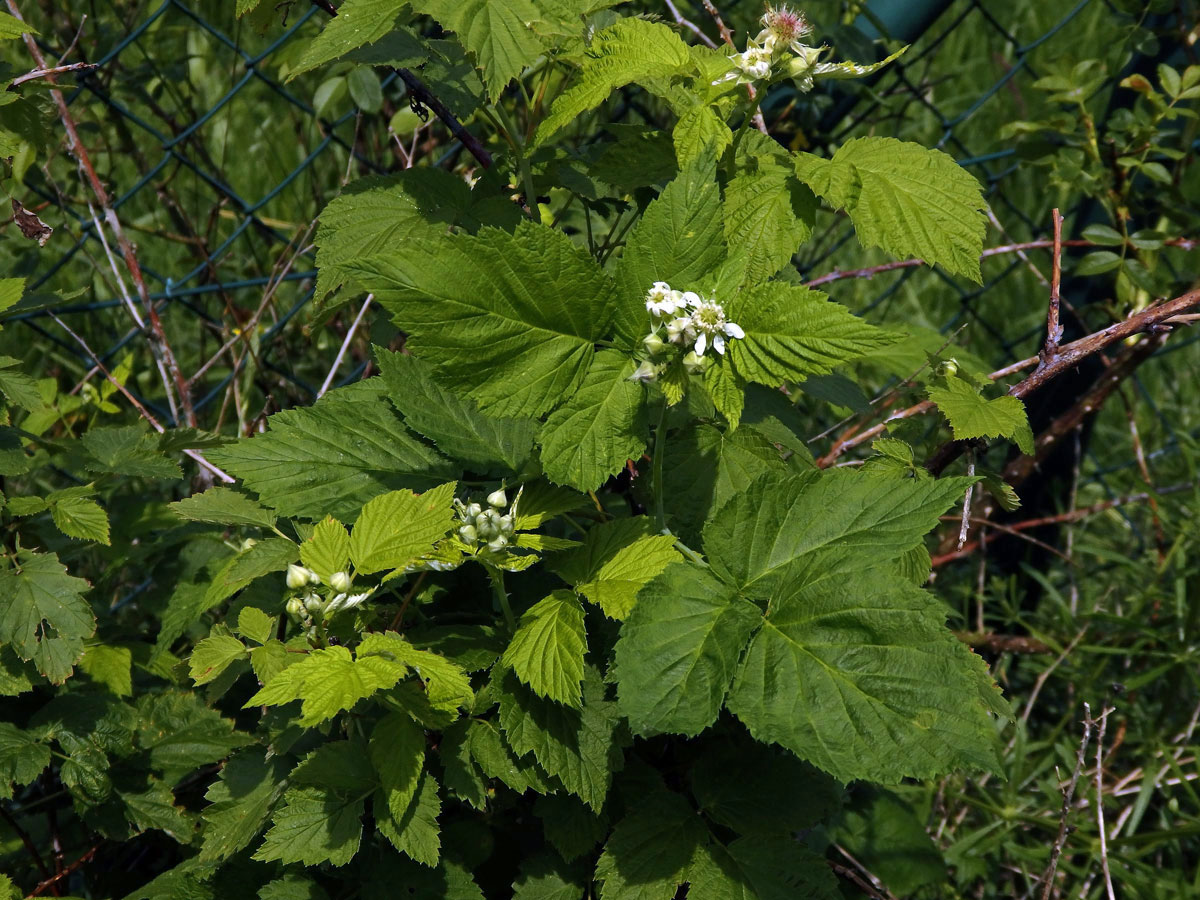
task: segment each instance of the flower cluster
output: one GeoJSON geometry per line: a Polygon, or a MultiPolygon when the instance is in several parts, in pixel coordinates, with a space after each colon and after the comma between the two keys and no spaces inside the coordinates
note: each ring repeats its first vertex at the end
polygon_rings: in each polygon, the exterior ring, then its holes
{"type": "Polygon", "coordinates": [[[309,627],[316,623],[326,621],[339,612],[355,608],[370,597],[371,591],[354,594],[349,593],[354,583],[351,575],[344,571],[333,572],[329,579],[329,583],[324,593],[333,595],[324,597],[318,589],[323,581],[317,573],[301,565],[291,564],[287,568],[286,583],[288,588],[294,592],[287,602],[286,611],[289,616],[309,627]]]}
{"type": "Polygon", "coordinates": [[[748,40],[746,50],[729,57],[734,65],[733,71],[714,81],[714,85],[734,80],[738,84],[748,84],[769,79],[772,71],[772,65],[789,51],[804,59],[815,61],[814,49],[801,42],[811,31],[811,27],[803,14],[785,5],[768,7],[761,20],[763,28],[756,37],[748,40]]]}
{"type": "Polygon", "coordinates": [[[482,546],[495,553],[503,551],[511,542],[514,532],[514,513],[509,507],[506,491],[502,488],[488,495],[486,499],[487,508],[476,502],[465,503],[455,498],[454,504],[460,524],[457,529],[457,535],[462,542],[472,548],[482,546]]]}
{"type": "Polygon", "coordinates": [[[653,330],[642,342],[651,358],[643,362],[630,378],[647,383],[656,380],[665,367],[665,363],[658,362],[671,344],[691,348],[682,360],[686,370],[698,375],[704,368],[704,354],[710,346],[719,355],[724,355],[728,340],[745,338],[744,330],[737,324],[727,320],[724,309],[713,297],[705,298],[692,291],[679,291],[671,288],[670,284],[661,281],[654,283],[647,293],[645,304],[654,321],[653,330]]]}

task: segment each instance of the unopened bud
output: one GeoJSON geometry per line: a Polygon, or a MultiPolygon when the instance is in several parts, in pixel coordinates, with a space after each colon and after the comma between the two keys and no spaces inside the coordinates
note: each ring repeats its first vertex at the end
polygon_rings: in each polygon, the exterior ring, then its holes
{"type": "Polygon", "coordinates": [[[500,527],[501,515],[496,510],[490,509],[483,512],[476,520],[476,528],[480,537],[487,540],[494,538],[500,532],[500,527]]]}
{"type": "Polygon", "coordinates": [[[303,598],[304,607],[310,614],[316,616],[322,613],[325,605],[323,600],[316,593],[310,593],[303,598]]]}
{"type": "Polygon", "coordinates": [[[246,538],[241,542],[240,551],[243,552],[247,551],[256,545],[257,541],[253,538],[246,538]]]}
{"type": "Polygon", "coordinates": [[[466,506],[465,511],[465,518],[468,522],[472,522],[479,516],[482,511],[482,508],[480,504],[473,502],[466,506]]]}
{"type": "Polygon", "coordinates": [[[509,538],[513,534],[514,528],[514,523],[512,515],[506,515],[501,517],[499,524],[500,534],[509,538]]]}
{"type": "Polygon", "coordinates": [[[308,569],[303,566],[290,563],[287,569],[286,582],[289,588],[295,590],[305,586],[309,583],[309,577],[312,573],[308,569]]]}
{"type": "Polygon", "coordinates": [[[694,351],[690,351],[683,359],[683,364],[686,371],[690,374],[695,375],[699,375],[703,373],[708,362],[707,358],[697,355],[694,351]]]}
{"type": "Polygon", "coordinates": [[[659,372],[656,365],[648,361],[644,361],[639,366],[627,379],[645,384],[651,383],[657,380],[659,372]]]}
{"type": "Polygon", "coordinates": [[[489,541],[488,545],[488,549],[494,552],[499,552],[505,549],[509,542],[508,538],[502,534],[489,541]]]}
{"type": "Polygon", "coordinates": [[[336,591],[340,593],[345,593],[349,591],[352,584],[352,579],[348,573],[343,571],[339,571],[332,574],[329,581],[330,586],[336,591]]]}
{"type": "Polygon", "coordinates": [[[665,343],[656,331],[643,339],[643,345],[652,356],[657,356],[661,354],[666,346],[666,341],[665,343]]]}
{"type": "Polygon", "coordinates": [[[958,364],[956,358],[947,358],[942,364],[940,368],[943,375],[947,377],[952,377],[956,375],[958,370],[958,364]]]}
{"type": "Polygon", "coordinates": [[[285,608],[288,616],[295,620],[302,618],[305,610],[304,605],[299,597],[292,597],[287,603],[285,608]]]}
{"type": "Polygon", "coordinates": [[[471,525],[463,525],[458,530],[458,536],[465,544],[474,545],[478,539],[478,533],[475,527],[471,525]]]}
{"type": "Polygon", "coordinates": [[[507,497],[503,487],[488,495],[487,500],[488,504],[495,509],[501,509],[507,507],[508,503],[507,497]]]}

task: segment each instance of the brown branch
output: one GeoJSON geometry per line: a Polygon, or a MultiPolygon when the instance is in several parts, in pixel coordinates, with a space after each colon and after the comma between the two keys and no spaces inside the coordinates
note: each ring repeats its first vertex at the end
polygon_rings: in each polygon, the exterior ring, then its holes
{"type": "Polygon", "coordinates": [[[722,18],[720,13],[710,0],[702,0],[702,3],[706,10],[713,19],[718,29],[722,41],[730,47],[734,48],[733,34],[732,30],[727,27],[722,18]]]}
{"type": "MultiPolygon", "coordinates": [[[[180,370],[148,292],[135,250],[124,231],[113,207],[106,189],[97,174],[87,153],[61,91],[53,88],[50,92],[67,136],[68,150],[76,160],[82,173],[90,186],[116,239],[127,269],[143,304],[146,308],[150,329],[147,336],[156,361],[166,369],[174,383],[187,425],[195,427],[197,423],[188,387],[180,370]]],[[[40,70],[49,70],[45,59],[31,33],[22,35],[27,48],[40,70]]],[[[12,16],[23,21],[14,0],[5,0],[12,16]]],[[[45,74],[47,81],[52,85],[57,84],[53,74],[45,74]]],[[[170,397],[169,382],[165,386],[170,397]]]]}
{"type": "Polygon", "coordinates": [[[102,840],[89,849],[74,862],[57,873],[45,879],[36,886],[26,897],[34,897],[41,896],[43,892],[52,887],[59,881],[68,876],[91,860],[106,840],[102,840]]]}
{"type": "Polygon", "coordinates": [[[1047,334],[1043,352],[1043,359],[1051,359],[1057,351],[1063,330],[1060,319],[1061,258],[1062,246],[1062,227],[1063,219],[1057,207],[1052,210],[1053,234],[1052,271],[1047,319],[1047,334]]]}
{"type": "MultiPolygon", "coordinates": [[[[485,168],[490,168],[493,162],[491,155],[475,136],[464,127],[452,113],[413,72],[406,68],[388,67],[398,75],[406,84],[410,97],[418,104],[429,108],[447,127],[451,133],[475,158],[485,168]]],[[[310,0],[313,4],[331,16],[338,16],[338,10],[327,0],[310,0]]]]}
{"type": "Polygon", "coordinates": [[[1054,879],[1067,837],[1068,829],[1068,822],[1075,790],[1083,767],[1085,754],[1092,734],[1092,722],[1089,705],[1085,702],[1084,707],[1085,714],[1083,734],[1072,774],[1064,790],[1057,836],[1053,845],[1049,864],[1041,879],[1043,883],[1042,900],[1050,900],[1054,879]]]}
{"type": "Polygon", "coordinates": [[[688,29],[695,34],[700,41],[710,48],[717,49],[717,44],[710,38],[694,23],[684,17],[676,6],[672,0],[665,0],[665,4],[675,20],[677,24],[688,29]]]}
{"type": "MultiPolygon", "coordinates": [[[[840,280],[854,278],[870,279],[879,274],[902,269],[920,267],[928,264],[922,259],[912,258],[851,270],[836,270],[803,283],[806,287],[814,287],[840,280]]],[[[1011,253],[1022,253],[1027,250],[1049,248],[1054,247],[1054,241],[1042,239],[1033,241],[1003,245],[986,249],[980,255],[981,259],[1011,253]]],[[[1178,238],[1165,241],[1165,245],[1188,250],[1193,249],[1198,245],[1197,240],[1188,238],[1178,238]]],[[[1082,239],[1061,241],[1061,247],[1090,247],[1097,246],[1094,242],[1082,239]]]]}
{"type": "Polygon", "coordinates": [[[22,828],[14,816],[4,805],[0,805],[0,816],[5,820],[18,836],[44,878],[52,878],[53,876],[29,834],[22,828]]]}
{"type": "Polygon", "coordinates": [[[97,64],[81,62],[76,63],[33,70],[12,80],[10,87],[14,87],[32,80],[51,77],[72,72],[88,72],[97,68],[97,64]]]}
{"type": "MultiPolygon", "coordinates": [[[[1164,322],[1200,303],[1200,290],[1192,290],[1180,296],[1144,310],[1109,327],[1057,349],[1051,357],[1043,359],[1032,374],[1008,390],[1009,395],[1024,399],[1058,376],[1073,368],[1085,358],[1129,337],[1151,331],[1151,337],[1129,349],[1107,370],[1102,382],[1104,389],[1088,402],[1077,404],[1080,413],[1071,427],[1100,405],[1116,385],[1161,345],[1170,329],[1164,322]]],[[[936,476],[965,451],[968,442],[952,440],[939,447],[926,464],[926,468],[936,476]]],[[[1044,434],[1037,442],[1042,444],[1044,434]]],[[[1057,425],[1068,418],[1064,416],[1057,425]]]]}
{"type": "Polygon", "coordinates": [[[986,632],[955,632],[955,636],[962,642],[973,648],[984,649],[999,653],[1045,654],[1053,652],[1052,648],[1043,642],[1029,636],[1017,635],[1009,635],[986,632]]]}

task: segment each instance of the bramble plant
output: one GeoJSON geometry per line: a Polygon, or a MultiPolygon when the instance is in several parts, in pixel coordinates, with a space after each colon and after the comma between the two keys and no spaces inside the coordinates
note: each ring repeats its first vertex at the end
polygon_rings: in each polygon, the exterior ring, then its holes
{"type": "MultiPolygon", "coordinates": [[[[978,283],[986,209],[979,183],[942,151],[886,137],[854,137],[824,156],[782,147],[755,124],[770,86],[867,77],[905,53],[901,46],[877,62],[834,61],[800,10],[771,5],[741,49],[690,45],[667,23],[615,12],[619,0],[347,0],[290,62],[290,76],[329,66],[337,79],[390,66],[432,84],[452,71],[461,103],[504,154],[472,149],[480,166],[465,179],[430,166],[351,183],[325,208],[316,238],[324,317],[365,295],[388,315],[398,339],[373,349],[374,376],[269,418],[264,432],[232,441],[187,428],[161,433],[101,422],[131,371],[118,368],[95,396],[69,397],[0,365],[7,419],[0,462],[28,491],[7,497],[7,511],[30,522],[0,579],[0,689],[16,697],[48,683],[60,688],[23,726],[0,721],[0,789],[7,798],[54,766],[84,830],[114,841],[156,828],[180,846],[180,861],[129,897],[491,897],[640,900],[843,896],[825,854],[847,785],[1003,771],[997,736],[1009,709],[983,661],[945,626],[947,609],[929,590],[928,534],[978,486],[1011,504],[1012,490],[974,459],[950,476],[914,464],[923,449],[891,434],[861,466],[819,468],[807,447],[816,427],[792,401],[813,383],[855,394],[855,363],[904,367],[913,347],[801,281],[791,258],[811,236],[821,206],[847,215],[862,243],[978,283]],[[171,553],[174,588],[143,635],[99,635],[86,581],[69,573],[57,554],[63,536],[108,546],[111,526],[102,501],[129,480],[180,479],[182,451],[229,480],[158,509],[120,566],[171,553]],[[607,120],[606,103],[629,87],[673,121],[670,130],[607,120]],[[45,492],[38,475],[54,467],[87,473],[93,481],[45,492]],[[585,128],[607,132],[601,142],[575,139],[585,128]]],[[[996,390],[977,368],[922,348],[927,393],[957,443],[992,438],[1032,454],[1035,441],[1020,397],[996,390]]],[[[21,300],[24,279],[0,280],[0,310],[21,300]]],[[[265,16],[257,0],[238,0],[238,15],[265,16]]]]}

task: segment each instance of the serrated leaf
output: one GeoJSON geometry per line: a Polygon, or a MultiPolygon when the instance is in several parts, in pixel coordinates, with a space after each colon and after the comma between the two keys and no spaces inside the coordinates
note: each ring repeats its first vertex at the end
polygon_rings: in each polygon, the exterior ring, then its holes
{"type": "Polygon", "coordinates": [[[160,446],[161,436],[148,433],[142,425],[115,427],[93,427],[83,434],[81,440],[84,447],[93,459],[85,463],[87,470],[155,479],[176,479],[182,477],[182,472],[177,463],[166,457],[165,452],[175,452],[178,448],[168,450],[160,446]]]}
{"type": "Polygon", "coordinates": [[[35,780],[50,763],[50,748],[9,722],[0,722],[0,798],[6,799],[11,797],[13,784],[21,786],[28,784],[35,780]]]}
{"type": "Polygon", "coordinates": [[[724,232],[727,243],[745,254],[747,269],[758,280],[765,280],[785,266],[799,248],[811,235],[817,206],[816,200],[811,191],[797,180],[793,172],[780,166],[767,164],[752,172],[739,172],[726,187],[724,232]]]}
{"type": "Polygon", "coordinates": [[[596,489],[625,466],[628,460],[640,458],[648,440],[645,387],[628,379],[635,366],[624,354],[606,350],[596,355],[578,391],[547,419],[542,432],[542,463],[549,480],[585,491],[596,489]]]}
{"type": "Polygon", "coordinates": [[[262,610],[252,606],[245,606],[239,613],[235,630],[244,637],[264,645],[272,638],[276,631],[276,618],[268,615],[262,610]]]}
{"type": "Polygon", "coordinates": [[[404,817],[417,791],[425,757],[425,732],[406,714],[393,712],[386,715],[376,723],[371,735],[368,753],[380,781],[380,795],[385,799],[387,808],[397,821],[404,817]]]}
{"type": "Polygon", "coordinates": [[[539,10],[528,0],[414,0],[412,9],[435,17],[444,28],[455,33],[482,72],[491,98],[497,101],[507,85],[542,54],[544,46],[529,26],[541,17],[539,10]]]}
{"type": "Polygon", "coordinates": [[[396,849],[425,866],[436,866],[440,859],[440,827],[437,819],[441,810],[441,801],[438,792],[438,784],[432,773],[425,771],[420,774],[415,794],[402,816],[396,817],[390,813],[382,816],[377,812],[377,826],[381,832],[396,849]]]}
{"type": "Polygon", "coordinates": [[[80,669],[94,681],[105,686],[117,696],[129,696],[132,692],[132,650],[127,646],[97,643],[88,646],[79,661],[80,669]]]}
{"type": "Polygon", "coordinates": [[[906,777],[933,778],[956,769],[999,771],[995,731],[988,713],[998,709],[998,694],[984,663],[943,627],[944,614],[930,596],[894,576],[870,571],[780,592],[772,603],[762,627],[748,646],[727,705],[758,740],[776,742],[844,782],[860,779],[893,784],[906,777]]]}
{"type": "Polygon", "coordinates": [[[273,880],[262,887],[258,894],[258,900],[329,900],[329,895],[320,885],[310,879],[295,873],[289,873],[283,877],[273,880]]]}
{"type": "Polygon", "coordinates": [[[659,792],[646,797],[634,810],[618,823],[606,844],[596,868],[596,879],[602,882],[600,897],[604,900],[670,900],[687,877],[688,868],[706,834],[700,819],[678,794],[659,792]]]}
{"type": "Polygon", "coordinates": [[[424,682],[425,694],[430,705],[436,709],[451,711],[471,703],[473,696],[469,678],[460,666],[436,653],[416,648],[394,631],[368,633],[357,651],[358,661],[367,661],[373,656],[414,669],[424,682]]]}
{"type": "Polygon", "coordinates": [[[582,874],[577,867],[570,867],[552,854],[544,853],[527,859],[521,867],[521,874],[513,886],[513,900],[583,900],[587,892],[582,874]]]}
{"type": "Polygon", "coordinates": [[[433,545],[450,531],[454,517],[452,504],[457,482],[449,482],[418,495],[406,490],[396,491],[377,497],[366,504],[355,523],[349,542],[349,553],[357,571],[368,574],[388,569],[404,568],[422,555],[433,551],[433,545]]]}
{"type": "Polygon", "coordinates": [[[703,104],[696,104],[684,112],[675,124],[672,134],[676,157],[681,168],[706,151],[710,152],[719,157],[733,141],[733,134],[729,127],[710,106],[703,104]]]}
{"type": "Polygon", "coordinates": [[[311,536],[301,544],[299,550],[301,562],[306,567],[316,573],[324,584],[329,584],[332,575],[336,572],[345,572],[349,566],[351,541],[344,525],[331,516],[327,516],[314,527],[311,536]]]}
{"type": "Polygon", "coordinates": [[[615,326],[620,340],[632,347],[644,337],[649,327],[649,317],[645,308],[645,295],[655,281],[665,281],[680,290],[692,290],[725,259],[722,213],[714,158],[705,153],[684,169],[648,207],[629,237],[614,273],[618,288],[615,326]]]}
{"type": "Polygon", "coordinates": [[[229,634],[217,634],[198,642],[190,658],[189,673],[197,685],[210,683],[221,675],[230,664],[247,656],[247,649],[241,641],[229,634]]]}
{"type": "Polygon", "coordinates": [[[287,765],[277,756],[267,760],[263,749],[250,749],[232,756],[222,769],[219,779],[212,784],[205,795],[210,804],[201,813],[206,825],[199,857],[201,861],[211,862],[227,858],[246,847],[265,825],[273,805],[286,787],[287,765]]]}
{"type": "Polygon", "coordinates": [[[952,376],[944,379],[944,384],[930,387],[927,392],[929,399],[935,403],[949,422],[956,440],[989,437],[1003,437],[1011,439],[1025,455],[1033,455],[1035,451],[1034,440],[1024,405],[1019,398],[1008,394],[988,400],[965,379],[952,376]]]}
{"type": "Polygon", "coordinates": [[[319,519],[329,514],[341,518],[352,517],[369,499],[388,490],[406,487],[423,490],[456,475],[444,459],[410,435],[382,397],[356,399],[356,395],[333,391],[311,408],[281,411],[269,418],[269,432],[208,452],[208,459],[240,478],[281,516],[319,519]]]}
{"type": "Polygon", "coordinates": [[[926,830],[924,819],[911,804],[896,794],[881,788],[858,792],[854,806],[842,815],[834,837],[897,896],[913,896],[924,886],[944,883],[947,875],[945,858],[926,830]]]}
{"type": "Polygon", "coordinates": [[[587,647],[583,610],[577,598],[570,591],[558,590],[532,606],[522,617],[519,626],[502,658],[503,664],[512,668],[520,679],[539,695],[577,708],[581,701],[581,684],[584,673],[584,657],[587,647]]]}
{"type": "Polygon", "coordinates": [[[434,243],[414,242],[381,255],[359,259],[352,264],[357,277],[393,315],[397,324],[411,335],[408,345],[415,355],[437,366],[442,383],[471,397],[487,415],[532,417],[549,411],[577,389],[593,357],[595,342],[605,338],[611,316],[611,284],[592,258],[560,231],[524,222],[513,234],[485,228],[476,236],[459,235],[434,243]]]}
{"type": "Polygon", "coordinates": [[[743,647],[762,619],[759,607],[737,596],[733,588],[720,582],[710,572],[691,565],[675,564],[645,587],[628,620],[623,624],[614,654],[619,708],[635,733],[648,736],[666,732],[695,736],[713,723],[720,712],[743,647]]]}
{"type": "Polygon", "coordinates": [[[205,594],[203,605],[205,609],[227,598],[259,578],[277,572],[282,572],[299,557],[299,548],[290,540],[280,537],[258,541],[232,558],[219,570],[205,594]]]}
{"type": "Polygon", "coordinates": [[[727,317],[741,326],[746,338],[728,341],[728,360],[741,378],[770,387],[777,387],[787,381],[800,381],[808,376],[828,374],[837,366],[865,355],[894,342],[894,336],[858,318],[841,305],[828,301],[824,294],[801,286],[772,282],[738,292],[724,304],[727,317]]]}
{"type": "Polygon", "coordinates": [[[485,472],[494,470],[516,473],[524,466],[532,451],[538,425],[533,420],[484,416],[473,402],[450,391],[437,384],[428,365],[414,357],[377,348],[375,355],[388,386],[390,399],[403,416],[408,426],[433,441],[441,451],[455,459],[469,463],[485,472]]]}
{"type": "Polygon", "coordinates": [[[337,58],[361,46],[373,43],[388,34],[393,28],[397,15],[405,5],[405,0],[346,0],[338,9],[337,15],[327,21],[322,31],[307,47],[304,54],[289,75],[289,80],[297,75],[337,58]]]}
{"type": "Polygon", "coordinates": [[[109,524],[106,512],[93,500],[82,497],[68,497],[53,503],[51,507],[51,514],[57,529],[67,536],[110,545],[109,524]]]}
{"type": "Polygon", "coordinates": [[[40,672],[53,683],[60,684],[68,678],[84,649],[84,639],[91,637],[95,630],[95,616],[82,595],[90,586],[85,580],[70,576],[55,554],[19,550],[16,556],[16,567],[0,572],[0,595],[6,599],[0,606],[0,641],[8,643],[22,659],[34,662],[40,672]]]}
{"type": "Polygon", "coordinates": [[[862,245],[877,246],[897,257],[917,257],[981,283],[979,262],[984,231],[983,202],[980,183],[944,152],[887,137],[865,137],[848,140],[827,161],[804,153],[796,157],[797,175],[815,191],[849,214],[862,245]]]}
{"type": "Polygon", "coordinates": [[[162,772],[164,780],[174,783],[184,775],[199,767],[225,758],[231,751],[252,741],[248,734],[235,730],[233,722],[205,705],[201,692],[170,691],[140,696],[136,704],[137,742],[139,747],[149,753],[151,767],[162,772]]]}
{"type": "Polygon", "coordinates": [[[598,605],[608,617],[623,621],[631,612],[642,588],[672,563],[682,558],[674,548],[675,538],[671,535],[653,535],[640,538],[616,550],[588,573],[587,580],[576,586],[577,592],[598,605]]]}
{"type": "Polygon", "coordinates": [[[273,823],[253,858],[263,862],[301,863],[312,866],[327,862],[337,867],[349,863],[357,851],[361,836],[362,799],[315,787],[292,788],[284,795],[282,805],[274,814],[273,823]]]}
{"type": "Polygon", "coordinates": [[[613,774],[623,763],[621,748],[615,743],[615,733],[619,720],[615,702],[605,700],[603,683],[595,669],[589,669],[585,678],[583,704],[579,711],[538,697],[508,672],[502,681],[503,691],[500,697],[500,721],[510,745],[517,755],[533,754],[541,768],[559,780],[566,789],[579,797],[598,813],[603,808],[613,774]]]}
{"type": "Polygon", "coordinates": [[[282,670],[246,703],[244,708],[260,705],[279,705],[302,699],[301,725],[311,726],[353,707],[357,702],[381,690],[393,687],[407,671],[406,665],[379,655],[369,655],[353,661],[348,650],[340,645],[312,651],[301,661],[282,670]]]}
{"type": "Polygon", "coordinates": [[[17,371],[9,371],[7,367],[20,361],[4,356],[0,361],[0,391],[9,403],[31,412],[37,412],[43,409],[45,405],[39,392],[37,382],[29,376],[17,371]]]}
{"type": "Polygon", "coordinates": [[[699,853],[691,871],[692,887],[689,891],[689,900],[791,900],[802,897],[806,900],[839,900],[842,896],[832,870],[823,858],[793,838],[774,835],[766,837],[741,837],[725,847],[712,843],[699,853]]]}
{"type": "Polygon", "coordinates": [[[446,728],[443,732],[438,748],[439,757],[442,764],[445,786],[461,800],[478,810],[484,809],[487,801],[487,787],[482,773],[471,756],[468,740],[469,719],[463,719],[446,728]]]}
{"type": "Polygon", "coordinates": [[[530,149],[544,144],[559,131],[588,111],[599,105],[615,90],[629,83],[668,78],[678,72],[691,61],[687,46],[675,32],[665,25],[635,18],[625,18],[594,35],[577,80],[554,100],[549,113],[539,126],[530,149]]]}
{"type": "Polygon", "coordinates": [[[232,489],[218,486],[168,505],[176,515],[186,520],[223,525],[245,525],[269,529],[275,525],[276,517],[252,499],[232,489]]]}
{"type": "Polygon", "coordinates": [[[289,774],[288,779],[293,785],[311,785],[343,792],[359,794],[373,790],[379,783],[379,777],[363,743],[357,740],[334,740],[323,744],[307,755],[289,774]]]}
{"type": "Polygon", "coordinates": [[[555,790],[556,786],[548,774],[544,772],[532,757],[518,758],[501,735],[498,724],[490,720],[472,719],[468,727],[466,740],[471,757],[487,777],[498,779],[519,794],[531,789],[540,794],[546,794],[555,790]]]}
{"type": "Polygon", "coordinates": [[[917,545],[951,504],[960,499],[972,479],[948,478],[923,480],[880,478],[844,470],[789,477],[765,476],[732,498],[704,528],[704,549],[716,573],[744,589],[766,598],[776,586],[801,578],[831,580],[864,566],[876,565],[917,545]]]}

